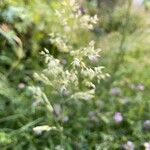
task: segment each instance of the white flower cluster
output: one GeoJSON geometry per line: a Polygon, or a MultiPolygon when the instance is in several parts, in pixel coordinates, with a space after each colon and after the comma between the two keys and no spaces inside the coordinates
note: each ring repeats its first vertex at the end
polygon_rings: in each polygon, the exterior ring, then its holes
{"type": "MultiPolygon", "coordinates": [[[[83,48],[79,48],[77,49],[73,48],[73,45],[69,46],[70,37],[60,32],[59,34],[57,33],[50,34],[51,39],[51,43],[53,43],[60,51],[67,52],[66,57],[66,64],[64,65],[59,58],[55,58],[51,55],[47,49],[46,49],[40,53],[45,57],[45,62],[47,66],[42,72],[34,74],[34,77],[46,85],[46,88],[49,87],[49,98],[47,98],[46,94],[41,90],[37,87],[31,87],[32,91],[37,95],[37,99],[41,98],[50,112],[54,110],[50,102],[52,99],[60,97],[66,100],[72,100],[70,99],[78,100],[83,99],[81,100],[89,101],[95,97],[96,87],[100,80],[105,78],[109,74],[105,74],[101,71],[104,67],[98,65],[98,61],[100,57],[100,53],[101,49],[95,49],[95,42],[93,41],[89,42],[88,46],[83,48]],[[48,99],[51,98],[51,100],[48,99]]],[[[62,6],[59,11],[56,11],[56,14],[62,23],[63,26],[71,29],[72,34],[76,34],[75,29],[82,28],[92,29],[94,24],[96,24],[98,20],[96,16],[92,17],[81,13],[79,5],[77,4],[75,0],[64,0],[60,2],[62,6]]]]}
{"type": "Polygon", "coordinates": [[[57,130],[57,128],[55,127],[51,127],[47,125],[43,125],[41,126],[37,126],[33,128],[34,133],[38,135],[42,134],[42,132],[47,131],[53,130],[57,130]]]}
{"type": "Polygon", "coordinates": [[[56,10],[56,13],[55,13],[58,18],[61,23],[62,21],[62,25],[64,26],[65,31],[72,32],[74,30],[78,30],[79,28],[86,29],[93,29],[94,25],[97,24],[98,20],[98,19],[97,15],[93,16],[91,16],[87,14],[83,14],[82,11],[81,7],[80,6],[77,2],[76,0],[63,0],[63,1],[61,0],[60,4],[62,5],[60,6],[59,10],[56,10]]]}
{"type": "Polygon", "coordinates": [[[61,34],[56,33],[58,34],[52,33],[50,35],[50,42],[55,45],[56,45],[60,52],[69,52],[69,49],[71,49],[71,46],[69,46],[68,42],[66,37],[62,37],[61,34]]]}
{"type": "Polygon", "coordinates": [[[96,86],[94,83],[98,82],[98,84],[100,80],[105,78],[107,74],[103,74],[102,69],[105,67],[99,66],[93,67],[89,65],[90,60],[91,62],[90,56],[94,56],[98,58],[100,57],[99,55],[100,49],[95,50],[94,46],[94,42],[93,41],[89,43],[88,47],[77,50],[70,50],[69,57],[71,57],[72,61],[68,68],[67,66],[66,68],[63,64],[61,64],[60,60],[55,58],[51,55],[50,55],[48,50],[46,49],[40,53],[45,56],[45,63],[47,64],[47,68],[42,71],[42,72],[34,75],[36,79],[41,81],[45,84],[50,86],[53,90],[53,93],[58,94],[64,96],[66,96],[71,99],[80,99],[89,100],[93,98],[95,93],[96,86]]]}
{"type": "Polygon", "coordinates": [[[98,18],[96,14],[94,17],[92,17],[88,15],[82,15],[84,16],[80,16],[80,21],[81,27],[89,29],[93,29],[93,25],[96,24],[97,24],[98,20],[98,18]]]}
{"type": "Polygon", "coordinates": [[[99,55],[101,50],[102,49],[95,49],[94,44],[95,46],[95,42],[93,41],[91,41],[88,46],[89,47],[82,48],[78,50],[73,51],[72,50],[70,54],[76,58],[77,56],[79,59],[79,61],[81,61],[86,57],[88,57],[89,60],[94,62],[95,61],[101,56],[99,55]]]}

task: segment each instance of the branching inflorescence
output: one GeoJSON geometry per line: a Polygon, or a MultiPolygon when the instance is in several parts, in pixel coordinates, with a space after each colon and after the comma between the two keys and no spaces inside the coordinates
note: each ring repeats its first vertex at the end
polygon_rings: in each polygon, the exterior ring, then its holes
{"type": "Polygon", "coordinates": [[[40,53],[45,57],[46,68],[40,73],[35,73],[34,76],[37,80],[42,82],[45,86],[50,88],[50,96],[46,96],[46,93],[42,89],[44,88],[38,87],[29,87],[34,93],[37,98],[42,100],[46,105],[46,106],[50,112],[53,112],[53,106],[52,104],[54,100],[51,98],[58,97],[63,97],[63,100],[83,100],[88,101],[94,99],[97,85],[101,82],[99,81],[109,75],[102,72],[103,66],[99,66],[97,62],[98,62],[100,55],[101,49],[95,49],[95,42],[93,41],[89,42],[88,46],[83,48],[79,48],[77,49],[72,46],[69,42],[71,36],[67,36],[70,31],[72,35],[79,28],[90,30],[94,28],[93,24],[96,24],[98,20],[96,14],[93,18],[89,15],[81,13],[80,7],[75,0],[65,0],[61,1],[62,8],[56,11],[56,15],[59,21],[61,20],[61,25],[65,31],[61,33],[50,33],[51,39],[51,43],[55,44],[60,51],[67,53],[66,61],[68,64],[66,65],[62,64],[60,58],[55,58],[48,52],[50,51],[46,49],[40,53]],[[67,30],[69,32],[66,32],[66,28],[67,30]]]}

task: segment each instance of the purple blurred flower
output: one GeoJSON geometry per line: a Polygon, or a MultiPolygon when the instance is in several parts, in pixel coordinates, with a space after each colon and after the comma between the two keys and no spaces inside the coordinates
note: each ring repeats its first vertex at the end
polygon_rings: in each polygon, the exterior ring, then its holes
{"type": "Polygon", "coordinates": [[[69,117],[68,116],[64,116],[62,119],[63,123],[67,123],[69,121],[69,117]]]}
{"type": "Polygon", "coordinates": [[[149,142],[145,142],[144,145],[145,150],[150,150],[150,143],[149,142]]]}
{"type": "Polygon", "coordinates": [[[85,10],[83,7],[80,7],[79,9],[81,13],[81,14],[85,14],[86,11],[85,10]]]}
{"type": "Polygon", "coordinates": [[[112,89],[111,87],[110,94],[113,95],[120,95],[121,93],[121,89],[118,87],[113,87],[112,89]]]}
{"type": "Polygon", "coordinates": [[[98,120],[96,112],[92,111],[91,110],[88,114],[90,120],[94,122],[98,122],[98,120]]]}
{"type": "Polygon", "coordinates": [[[60,105],[59,104],[55,104],[53,105],[54,111],[54,113],[57,115],[55,116],[60,116],[62,111],[62,109],[60,105]]]}
{"type": "Polygon", "coordinates": [[[67,63],[68,62],[64,59],[63,59],[59,62],[63,65],[66,65],[67,63]]]}
{"type": "Polygon", "coordinates": [[[114,118],[115,122],[118,123],[122,122],[123,121],[123,117],[121,113],[120,112],[116,112],[113,118],[114,118]]]}
{"type": "Polygon", "coordinates": [[[130,141],[127,141],[127,143],[123,145],[123,149],[126,150],[134,150],[135,148],[134,143],[130,141]]]}
{"type": "Polygon", "coordinates": [[[25,84],[23,83],[19,83],[18,86],[19,89],[24,89],[25,88],[25,84]]]}
{"type": "Polygon", "coordinates": [[[137,90],[142,91],[145,89],[144,85],[142,84],[138,84],[136,87],[137,90]]]}
{"type": "Polygon", "coordinates": [[[144,129],[150,130],[150,120],[146,120],[143,125],[144,129]]]}

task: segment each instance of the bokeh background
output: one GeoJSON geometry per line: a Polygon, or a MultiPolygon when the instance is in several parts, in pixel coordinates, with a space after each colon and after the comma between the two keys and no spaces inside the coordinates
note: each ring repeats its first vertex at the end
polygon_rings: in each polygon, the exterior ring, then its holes
{"type": "MultiPolygon", "coordinates": [[[[55,0],[0,0],[0,150],[7,150],[75,150],[116,150],[120,149],[131,150],[150,150],[150,56],[150,0],[78,0],[81,9],[83,14],[89,13],[92,16],[97,14],[99,19],[98,24],[92,29],[85,32],[80,30],[76,33],[72,32],[71,44],[74,48],[82,46],[86,46],[89,41],[94,40],[97,47],[102,48],[99,64],[105,67],[104,72],[108,72],[110,76],[108,79],[102,80],[97,89],[96,99],[91,103],[76,101],[66,105],[65,109],[62,109],[58,99],[53,100],[55,112],[56,112],[55,119],[53,119],[44,106],[39,104],[39,101],[33,97],[28,88],[30,86],[38,84],[33,77],[34,72],[40,72],[44,67],[44,61],[39,52],[47,48],[51,54],[56,58],[60,58],[64,64],[69,59],[67,54],[62,51],[54,44],[50,42],[50,33],[58,31],[61,35],[61,21],[57,21],[54,11],[61,9],[59,3],[62,2],[55,0]],[[63,127],[63,135],[55,131],[45,131],[38,135],[34,133],[33,128],[42,125],[55,125],[55,121],[60,122],[63,127]]],[[[51,97],[51,92],[47,92],[48,96],[51,97]]]]}

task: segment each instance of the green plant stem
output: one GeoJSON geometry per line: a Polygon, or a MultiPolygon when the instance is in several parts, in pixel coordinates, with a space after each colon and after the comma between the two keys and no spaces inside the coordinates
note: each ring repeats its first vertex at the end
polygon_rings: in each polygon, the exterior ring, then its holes
{"type": "Polygon", "coordinates": [[[17,59],[13,65],[11,67],[6,75],[7,78],[13,71],[20,63],[21,59],[17,59]]]}
{"type": "Polygon", "coordinates": [[[129,22],[130,18],[131,6],[132,1],[130,0],[128,0],[128,4],[125,18],[125,22],[122,30],[122,36],[118,50],[119,50],[115,57],[114,61],[114,65],[112,66],[114,66],[111,73],[111,77],[108,81],[107,85],[105,86],[109,89],[110,89],[113,82],[114,82],[116,75],[116,73],[119,68],[124,61],[125,51],[124,44],[126,41],[127,33],[127,29],[129,22]]]}
{"type": "MultiPolygon", "coordinates": [[[[50,102],[44,92],[42,95],[42,97],[46,106],[49,106],[47,107],[49,112],[52,114],[53,114],[53,112],[54,108],[51,102],[50,102]]],[[[54,115],[53,115],[53,119],[57,127],[59,132],[60,132],[60,138],[61,136],[60,140],[61,146],[63,143],[63,139],[64,135],[63,134],[63,129],[60,123],[56,120],[54,115]]]]}

